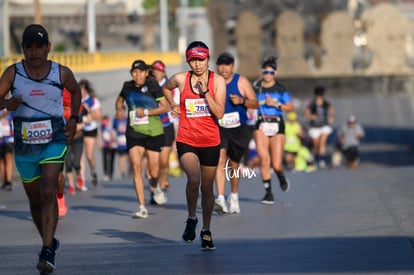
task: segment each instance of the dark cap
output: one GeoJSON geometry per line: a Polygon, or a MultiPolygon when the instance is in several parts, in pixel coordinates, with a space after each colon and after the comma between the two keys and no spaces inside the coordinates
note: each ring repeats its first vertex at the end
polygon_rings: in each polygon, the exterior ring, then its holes
{"type": "Polygon", "coordinates": [[[323,96],[325,92],[325,88],[321,86],[317,86],[316,88],[315,86],[314,93],[316,96],[323,96]]]}
{"type": "Polygon", "coordinates": [[[138,69],[143,71],[148,70],[148,65],[142,60],[137,60],[133,62],[131,68],[130,72],[131,72],[135,69],[138,69]]]}
{"type": "Polygon", "coordinates": [[[223,64],[227,65],[234,64],[234,58],[232,54],[225,52],[221,54],[220,54],[216,62],[216,65],[219,65],[223,64]]]}
{"type": "Polygon", "coordinates": [[[27,45],[33,44],[42,45],[49,43],[49,39],[48,34],[46,30],[42,25],[36,24],[31,24],[26,27],[23,33],[22,38],[22,46],[27,45]]]}

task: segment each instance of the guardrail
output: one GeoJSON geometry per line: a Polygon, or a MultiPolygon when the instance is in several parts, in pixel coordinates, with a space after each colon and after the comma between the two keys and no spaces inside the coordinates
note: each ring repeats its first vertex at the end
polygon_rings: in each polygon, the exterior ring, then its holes
{"type": "MultiPolygon", "coordinates": [[[[69,67],[74,73],[104,71],[120,69],[128,69],[134,60],[141,59],[150,64],[156,60],[162,60],[167,65],[180,65],[182,62],[182,56],[177,52],[98,52],[93,54],[85,53],[50,53],[48,58],[61,64],[69,67]]],[[[21,55],[15,55],[10,57],[0,58],[0,74],[10,65],[21,60],[24,57],[21,55]]]]}

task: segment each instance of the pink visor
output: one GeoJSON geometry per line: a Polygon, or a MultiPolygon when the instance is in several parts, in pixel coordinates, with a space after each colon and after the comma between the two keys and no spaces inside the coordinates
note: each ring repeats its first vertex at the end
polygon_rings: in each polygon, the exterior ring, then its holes
{"type": "Polygon", "coordinates": [[[195,58],[203,60],[209,57],[209,50],[205,48],[199,47],[189,49],[186,53],[186,60],[187,62],[195,58]]]}
{"type": "Polygon", "coordinates": [[[165,65],[163,63],[159,62],[156,62],[152,64],[152,68],[158,70],[162,72],[165,72],[165,65]]]}

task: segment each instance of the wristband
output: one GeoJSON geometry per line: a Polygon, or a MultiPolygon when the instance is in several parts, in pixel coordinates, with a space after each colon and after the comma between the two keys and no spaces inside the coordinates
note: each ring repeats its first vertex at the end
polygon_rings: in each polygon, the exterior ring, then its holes
{"type": "Polygon", "coordinates": [[[144,115],[147,116],[149,115],[149,110],[148,109],[144,109],[144,115]]]}
{"type": "Polygon", "coordinates": [[[74,119],[77,121],[79,120],[79,115],[71,115],[69,119],[69,120],[74,119]]]}

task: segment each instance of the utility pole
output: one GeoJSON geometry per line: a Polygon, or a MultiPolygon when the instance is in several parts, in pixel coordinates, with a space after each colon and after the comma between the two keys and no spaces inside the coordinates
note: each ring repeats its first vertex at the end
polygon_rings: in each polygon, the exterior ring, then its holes
{"type": "Polygon", "coordinates": [[[88,52],[93,54],[96,50],[96,18],[94,1],[92,0],[88,0],[87,7],[87,21],[88,41],[88,52]]]}
{"type": "Polygon", "coordinates": [[[161,44],[161,52],[165,52],[169,50],[169,42],[168,17],[168,4],[167,0],[159,0],[160,2],[160,32],[161,38],[160,36],[161,44]]]}
{"type": "Polygon", "coordinates": [[[188,0],[180,0],[181,7],[181,11],[179,15],[182,18],[179,18],[180,26],[180,31],[178,45],[178,49],[180,54],[185,55],[185,50],[187,46],[187,34],[188,36],[187,29],[187,23],[186,23],[188,4],[188,0]]]}
{"type": "Polygon", "coordinates": [[[10,40],[9,17],[9,13],[8,0],[0,0],[0,56],[4,57],[5,56],[9,56],[10,54],[10,46],[9,48],[10,40]]]}
{"type": "Polygon", "coordinates": [[[37,24],[42,24],[42,20],[41,7],[40,0],[34,0],[34,13],[35,11],[34,18],[34,23],[37,24]]]}

